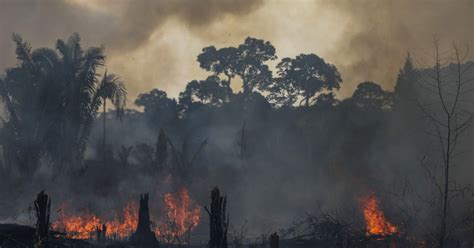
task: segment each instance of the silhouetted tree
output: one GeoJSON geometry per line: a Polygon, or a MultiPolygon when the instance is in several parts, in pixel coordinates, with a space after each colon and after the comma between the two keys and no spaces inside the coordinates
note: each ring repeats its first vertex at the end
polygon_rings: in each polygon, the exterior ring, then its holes
{"type": "Polygon", "coordinates": [[[279,104],[286,105],[291,105],[295,103],[298,96],[302,97],[300,105],[304,102],[304,106],[309,106],[311,102],[317,94],[325,90],[339,89],[342,81],[341,77],[335,66],[327,63],[321,58],[314,54],[301,54],[294,58],[283,58],[281,62],[277,65],[277,73],[279,77],[273,83],[268,89],[270,90],[272,98],[277,99],[284,99],[279,104]]]}
{"type": "Polygon", "coordinates": [[[403,68],[400,70],[394,90],[394,95],[395,99],[394,99],[396,103],[404,104],[404,103],[408,104],[412,103],[416,101],[417,95],[417,90],[415,86],[417,78],[416,77],[416,71],[414,67],[412,61],[411,56],[408,52],[403,68]]]}
{"type": "Polygon", "coordinates": [[[353,94],[351,99],[354,104],[358,107],[369,110],[375,110],[379,109],[384,110],[388,110],[392,107],[393,101],[392,93],[384,91],[381,86],[375,83],[367,81],[359,84],[353,94]]]}
{"type": "MultiPolygon", "coordinates": [[[[458,184],[453,176],[453,166],[459,165],[459,157],[467,151],[460,151],[460,144],[466,137],[466,131],[471,127],[474,120],[474,113],[472,110],[472,102],[469,102],[467,93],[472,92],[472,78],[467,78],[466,73],[471,69],[474,64],[470,62],[463,68],[464,59],[467,57],[468,50],[464,50],[454,44],[452,52],[452,57],[445,59],[439,49],[439,44],[437,39],[435,39],[433,56],[434,62],[433,69],[427,72],[430,80],[426,80],[421,83],[436,97],[429,99],[430,102],[418,100],[419,106],[425,117],[431,125],[426,127],[426,133],[432,137],[439,147],[439,154],[434,154],[435,158],[431,167],[426,167],[429,178],[434,185],[438,194],[435,200],[436,209],[439,220],[439,231],[437,231],[436,240],[438,246],[443,247],[447,246],[447,241],[452,234],[453,230],[459,227],[461,221],[469,220],[472,213],[463,220],[459,220],[453,216],[454,210],[452,206],[452,201],[457,198],[464,198],[464,194],[470,190],[470,185],[465,186],[458,184]],[[447,60],[450,64],[445,68],[441,65],[447,60]],[[441,173],[437,174],[439,168],[441,173]]],[[[469,149],[469,153],[473,150],[469,149]]]]}
{"type": "Polygon", "coordinates": [[[118,76],[112,74],[108,75],[106,71],[100,84],[97,95],[101,97],[102,101],[103,109],[103,145],[102,149],[103,155],[103,162],[105,167],[106,161],[106,107],[107,99],[110,99],[112,103],[116,109],[117,117],[121,119],[124,113],[124,109],[126,102],[126,98],[127,92],[125,87],[121,81],[120,81],[118,76]]]}
{"type": "Polygon", "coordinates": [[[5,152],[10,159],[18,164],[21,171],[31,173],[37,166],[39,159],[46,155],[59,165],[73,163],[82,157],[93,120],[96,118],[98,109],[104,99],[111,99],[113,104],[119,110],[124,107],[126,90],[124,86],[111,79],[115,76],[100,81],[95,71],[105,63],[105,56],[103,52],[104,47],[92,47],[83,52],[80,43],[80,38],[78,34],[73,34],[68,41],[58,40],[56,47],[59,53],[51,49],[43,48],[32,50],[28,42],[24,41],[19,35],[13,34],[13,40],[16,45],[16,52],[19,63],[16,67],[8,69],[4,80],[1,81],[1,92],[8,118],[2,131],[5,152]]]}
{"type": "Polygon", "coordinates": [[[103,103],[103,99],[110,99],[119,112],[123,109],[125,102],[125,87],[117,81],[115,76],[112,75],[107,79],[100,81],[96,72],[101,67],[105,64],[105,60],[104,47],[91,47],[84,51],[81,47],[79,34],[75,33],[66,42],[58,39],[56,47],[59,52],[60,56],[61,79],[63,88],[63,111],[64,116],[63,135],[60,152],[63,155],[62,162],[79,159],[83,154],[92,123],[97,116],[99,106],[103,103]]]}
{"type": "Polygon", "coordinates": [[[144,112],[149,124],[157,130],[161,127],[163,127],[172,123],[178,118],[178,107],[176,101],[173,99],[168,98],[166,92],[158,89],[153,89],[148,93],[140,94],[136,100],[135,99],[135,104],[138,106],[144,107],[144,112]]]}
{"type": "Polygon", "coordinates": [[[232,78],[239,75],[243,82],[243,91],[244,95],[250,94],[255,88],[264,89],[271,83],[272,74],[269,68],[265,63],[270,60],[276,59],[275,49],[270,42],[259,39],[247,37],[244,42],[236,48],[232,47],[217,49],[213,46],[207,47],[203,49],[197,60],[200,64],[201,68],[212,72],[216,75],[224,74],[228,79],[229,85],[232,78]]]}
{"type": "Polygon", "coordinates": [[[190,109],[193,105],[200,104],[205,104],[215,106],[219,106],[225,103],[229,102],[232,96],[232,89],[230,88],[229,81],[222,80],[215,76],[211,76],[204,80],[194,80],[188,83],[186,87],[185,91],[180,93],[179,101],[182,106],[186,109],[190,109]]]}

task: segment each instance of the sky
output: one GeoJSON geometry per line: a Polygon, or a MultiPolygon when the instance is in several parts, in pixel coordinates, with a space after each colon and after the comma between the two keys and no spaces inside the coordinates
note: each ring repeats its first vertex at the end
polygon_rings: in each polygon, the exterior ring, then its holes
{"type": "MultiPolygon", "coordinates": [[[[129,92],[129,105],[133,105],[133,101],[139,94],[158,88],[166,91],[172,97],[177,97],[190,80],[206,78],[209,73],[199,68],[196,58],[203,48],[212,45],[219,47],[236,46],[249,36],[270,41],[276,48],[278,59],[270,65],[274,66],[281,58],[297,56],[302,53],[315,53],[337,67],[342,76],[343,82],[338,93],[339,99],[350,96],[358,84],[364,81],[375,81],[388,90],[393,89],[398,72],[408,52],[412,53],[416,66],[429,66],[434,35],[440,39],[442,51],[449,50],[453,42],[472,47],[474,43],[474,18],[471,14],[474,10],[474,1],[469,0],[296,0],[94,0],[0,0],[0,69],[14,66],[16,62],[11,34],[16,31],[34,47],[54,47],[57,38],[65,39],[74,32],[81,34],[83,47],[105,45],[108,71],[119,75],[125,83],[129,92]]],[[[232,87],[238,92],[239,84],[232,87]]]]}

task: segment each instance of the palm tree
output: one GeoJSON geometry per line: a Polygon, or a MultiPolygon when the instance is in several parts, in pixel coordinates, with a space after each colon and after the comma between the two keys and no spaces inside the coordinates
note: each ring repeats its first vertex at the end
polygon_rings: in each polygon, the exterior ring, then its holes
{"type": "Polygon", "coordinates": [[[92,47],[83,52],[80,43],[80,36],[75,32],[65,43],[62,39],[57,41],[57,48],[62,56],[62,68],[65,94],[64,95],[64,103],[65,117],[64,134],[67,138],[63,140],[66,142],[63,160],[69,161],[79,159],[82,157],[93,120],[97,117],[98,110],[101,104],[106,108],[105,100],[109,99],[117,109],[118,117],[122,113],[126,100],[126,91],[125,87],[118,77],[112,74],[108,76],[106,72],[103,78],[99,81],[97,70],[105,64],[105,60],[104,47],[92,47]]]}
{"type": "Polygon", "coordinates": [[[101,99],[103,108],[103,150],[102,148],[103,155],[103,159],[104,167],[106,164],[106,108],[107,98],[111,101],[116,110],[117,117],[121,119],[123,115],[126,102],[126,98],[127,92],[125,87],[119,77],[113,74],[107,75],[107,71],[106,71],[96,92],[94,99],[101,99]]]}
{"type": "Polygon", "coordinates": [[[79,162],[83,154],[92,123],[97,116],[100,105],[106,108],[105,100],[110,100],[116,109],[119,118],[123,112],[126,100],[126,88],[117,76],[104,74],[101,80],[97,72],[105,63],[104,47],[92,47],[83,52],[80,43],[80,38],[78,34],[74,34],[66,41],[58,40],[56,45],[57,51],[46,48],[32,50],[28,42],[23,41],[22,37],[14,33],[13,40],[16,45],[16,51],[18,62],[17,66],[6,70],[5,78],[0,81],[0,93],[7,115],[1,134],[1,142],[9,160],[18,164],[21,171],[29,175],[36,167],[40,159],[45,156],[59,165],[72,162],[79,162]]]}
{"type": "Polygon", "coordinates": [[[51,49],[43,48],[32,50],[28,42],[23,41],[22,37],[14,33],[13,40],[16,45],[16,52],[18,63],[16,67],[7,69],[4,79],[0,81],[0,93],[7,116],[1,134],[1,141],[5,156],[9,164],[16,164],[23,175],[29,175],[33,172],[42,156],[58,142],[58,117],[60,105],[60,91],[57,70],[59,59],[55,51],[51,49]]]}

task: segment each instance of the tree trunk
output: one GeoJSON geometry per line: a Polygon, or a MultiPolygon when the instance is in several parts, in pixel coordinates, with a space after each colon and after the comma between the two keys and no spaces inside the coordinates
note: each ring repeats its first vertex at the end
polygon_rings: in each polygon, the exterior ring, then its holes
{"type": "Polygon", "coordinates": [[[103,162],[104,168],[106,165],[106,130],[106,98],[104,98],[103,101],[103,141],[102,148],[103,158],[103,162]]]}
{"type": "Polygon", "coordinates": [[[148,203],[148,193],[140,195],[140,202],[138,216],[138,223],[136,231],[131,238],[131,242],[136,245],[140,247],[153,248],[159,247],[159,244],[156,238],[155,233],[151,230],[150,223],[150,219],[148,203]]]}
{"type": "Polygon", "coordinates": [[[211,192],[211,208],[210,212],[207,208],[205,208],[209,215],[210,219],[210,233],[209,248],[227,248],[227,234],[229,223],[229,219],[228,214],[226,220],[226,197],[221,197],[219,190],[216,186],[211,192]]]}
{"type": "Polygon", "coordinates": [[[48,195],[42,191],[38,194],[34,203],[36,212],[37,219],[35,237],[35,248],[49,248],[49,233],[50,215],[51,201],[48,195]]]}

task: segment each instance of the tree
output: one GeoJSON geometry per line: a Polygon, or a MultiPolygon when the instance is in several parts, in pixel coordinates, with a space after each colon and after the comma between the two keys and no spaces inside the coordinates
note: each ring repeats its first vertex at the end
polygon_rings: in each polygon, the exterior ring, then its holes
{"type": "Polygon", "coordinates": [[[323,91],[329,91],[335,89],[339,89],[342,81],[340,74],[335,66],[327,63],[321,58],[314,54],[301,54],[294,58],[283,58],[277,66],[277,71],[278,77],[268,89],[271,91],[270,95],[275,99],[279,98],[284,100],[280,104],[291,105],[295,103],[297,97],[301,97],[300,105],[304,102],[305,107],[309,106],[312,101],[314,101],[317,94],[323,91]]]}
{"type": "Polygon", "coordinates": [[[32,50],[28,42],[23,41],[22,37],[14,33],[13,40],[16,45],[16,52],[19,63],[16,67],[7,69],[6,77],[1,83],[1,94],[8,117],[3,132],[6,153],[19,164],[22,171],[32,173],[37,166],[40,158],[45,155],[59,165],[72,162],[76,162],[82,157],[93,120],[97,117],[98,109],[105,99],[110,99],[120,114],[125,104],[126,91],[124,86],[116,80],[116,76],[104,76],[104,80],[100,81],[96,71],[105,64],[104,47],[92,47],[83,52],[80,43],[80,36],[76,33],[71,36],[68,41],[58,40],[56,47],[58,52],[47,48],[41,48],[32,50]]]}
{"type": "Polygon", "coordinates": [[[118,76],[112,74],[108,75],[106,71],[98,89],[97,95],[102,99],[103,111],[103,145],[102,149],[104,166],[106,165],[106,107],[107,99],[111,99],[110,100],[116,109],[117,117],[121,119],[124,113],[124,109],[126,102],[126,98],[127,92],[125,87],[118,76]]]}
{"type": "Polygon", "coordinates": [[[60,139],[60,123],[54,120],[61,120],[61,113],[55,110],[60,109],[61,103],[60,93],[61,89],[60,81],[57,75],[58,65],[60,61],[58,56],[53,50],[44,48],[32,51],[29,43],[24,41],[19,35],[13,34],[13,40],[16,45],[16,52],[18,63],[16,67],[7,69],[5,77],[0,83],[1,96],[7,116],[2,129],[2,144],[4,154],[8,164],[15,164],[21,174],[27,176],[34,172],[41,157],[54,147],[60,139]]]}
{"type": "Polygon", "coordinates": [[[395,101],[397,104],[412,103],[416,100],[417,94],[415,85],[417,80],[416,77],[416,71],[413,65],[412,60],[410,53],[408,53],[403,67],[400,71],[397,80],[394,90],[395,101]]]}
{"type": "Polygon", "coordinates": [[[177,120],[178,116],[178,107],[176,101],[173,99],[168,98],[166,92],[158,89],[154,89],[149,92],[139,95],[135,102],[136,106],[144,107],[144,112],[149,124],[153,127],[158,131],[160,127],[163,127],[170,124],[177,120]]]}
{"type": "Polygon", "coordinates": [[[91,47],[84,51],[81,47],[80,42],[80,36],[75,32],[66,42],[61,39],[57,41],[56,47],[61,56],[60,71],[62,84],[64,88],[63,92],[63,113],[64,117],[63,130],[63,142],[60,147],[60,154],[63,154],[62,163],[81,159],[90,131],[93,120],[97,117],[99,107],[103,104],[104,99],[110,99],[119,114],[123,112],[126,100],[126,89],[115,75],[104,75],[104,80],[99,80],[97,70],[105,65],[105,60],[104,47],[91,47]]]}
{"type": "Polygon", "coordinates": [[[383,90],[380,85],[372,82],[366,81],[367,82],[360,83],[355,91],[352,96],[351,100],[356,106],[364,109],[373,110],[379,109],[383,110],[387,110],[391,109],[393,100],[392,94],[383,90]]]}
{"type": "Polygon", "coordinates": [[[450,217],[452,213],[450,206],[451,201],[459,194],[463,194],[469,188],[459,186],[452,177],[452,170],[459,158],[465,151],[458,151],[463,136],[472,124],[474,117],[470,103],[466,98],[469,96],[468,92],[473,91],[468,87],[472,84],[472,79],[465,78],[466,74],[474,64],[471,62],[463,67],[464,60],[467,56],[467,51],[464,51],[454,44],[453,47],[453,56],[447,59],[442,57],[439,51],[439,43],[435,38],[433,55],[434,63],[432,70],[427,71],[428,80],[420,80],[424,87],[432,93],[434,97],[429,98],[430,102],[424,102],[418,98],[418,105],[431,126],[426,132],[429,136],[433,137],[438,144],[439,148],[442,172],[440,176],[436,173],[436,167],[437,163],[433,162],[434,167],[427,169],[429,176],[439,194],[438,200],[440,213],[438,214],[440,222],[439,231],[437,240],[439,247],[444,247],[449,236],[452,232],[454,227],[452,219],[450,217]],[[443,69],[444,63],[449,64],[443,69]]]}
{"type": "Polygon", "coordinates": [[[185,107],[186,109],[190,107],[190,105],[197,103],[203,104],[207,104],[213,106],[220,106],[225,103],[229,102],[232,95],[232,89],[230,88],[229,81],[223,80],[216,76],[210,76],[205,80],[194,80],[188,83],[186,87],[185,91],[180,93],[179,101],[181,105],[185,107]]]}
{"type": "Polygon", "coordinates": [[[249,95],[255,88],[264,89],[271,83],[272,74],[269,68],[265,63],[270,60],[276,60],[275,49],[270,42],[255,38],[247,37],[244,42],[236,48],[232,47],[217,49],[213,46],[204,48],[197,59],[202,69],[213,72],[217,76],[224,74],[227,78],[230,86],[231,79],[238,76],[243,80],[243,91],[244,95],[249,95]]]}

